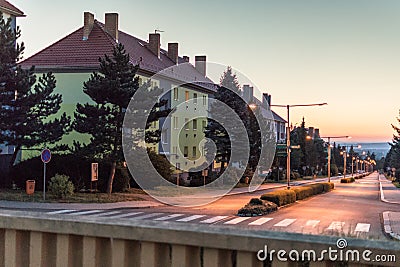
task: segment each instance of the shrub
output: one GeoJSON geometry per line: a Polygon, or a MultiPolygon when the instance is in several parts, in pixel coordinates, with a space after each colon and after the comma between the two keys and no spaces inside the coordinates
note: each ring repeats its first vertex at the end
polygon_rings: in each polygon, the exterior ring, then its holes
{"type": "Polygon", "coordinates": [[[263,203],[263,201],[261,199],[257,198],[252,198],[249,203],[251,205],[262,205],[263,203]]]}
{"type": "Polygon", "coordinates": [[[123,192],[127,190],[129,188],[130,184],[129,184],[131,177],[129,172],[127,168],[121,167],[117,167],[113,183],[113,192],[123,192]]]}
{"type": "Polygon", "coordinates": [[[270,201],[274,203],[278,206],[281,206],[293,203],[296,201],[296,194],[294,190],[288,189],[290,190],[279,190],[264,194],[261,197],[262,200],[265,200],[270,201]]]}
{"type": "Polygon", "coordinates": [[[296,188],[292,189],[295,191],[296,196],[296,200],[301,200],[309,197],[313,195],[313,189],[311,187],[307,186],[304,186],[296,188]]]}
{"type": "Polygon", "coordinates": [[[54,197],[63,199],[68,196],[72,195],[74,191],[74,186],[70,180],[69,182],[69,177],[65,175],[61,175],[57,174],[55,176],[51,178],[51,180],[49,184],[49,191],[54,197]]]}
{"type": "Polygon", "coordinates": [[[340,182],[343,183],[350,183],[355,182],[355,179],[352,177],[348,177],[350,178],[341,178],[340,182]]]}
{"type": "Polygon", "coordinates": [[[336,164],[331,164],[331,175],[333,176],[337,176],[339,172],[338,168],[336,164]]]}
{"type": "Polygon", "coordinates": [[[260,199],[256,198],[252,198],[249,203],[244,206],[243,208],[239,209],[238,214],[240,216],[259,216],[263,215],[268,214],[277,210],[277,205],[274,203],[268,201],[264,201],[260,199]]]}

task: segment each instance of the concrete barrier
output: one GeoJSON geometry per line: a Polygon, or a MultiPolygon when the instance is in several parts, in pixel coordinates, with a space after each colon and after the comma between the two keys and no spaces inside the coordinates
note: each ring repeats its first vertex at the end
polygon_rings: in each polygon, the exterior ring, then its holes
{"type": "MultiPolygon", "coordinates": [[[[297,266],[297,263],[281,262],[275,259],[271,262],[267,261],[263,263],[257,259],[256,254],[267,245],[269,249],[289,251],[293,249],[298,251],[309,250],[314,250],[318,253],[329,247],[336,248],[337,237],[274,232],[251,229],[170,222],[159,222],[148,220],[137,220],[71,216],[65,215],[49,215],[42,213],[14,211],[0,211],[0,266],[63,266],[67,267],[116,266],[145,266],[176,267],[189,266],[193,267],[256,266],[297,266]]],[[[391,241],[378,241],[347,238],[348,248],[360,250],[370,249],[374,254],[393,255],[400,261],[400,243],[391,241]]],[[[325,257],[323,262],[311,262],[309,266],[337,266],[325,257]]],[[[352,262],[346,266],[373,266],[373,262],[352,262]]],[[[378,263],[382,266],[396,266],[392,263],[378,263]]]]}

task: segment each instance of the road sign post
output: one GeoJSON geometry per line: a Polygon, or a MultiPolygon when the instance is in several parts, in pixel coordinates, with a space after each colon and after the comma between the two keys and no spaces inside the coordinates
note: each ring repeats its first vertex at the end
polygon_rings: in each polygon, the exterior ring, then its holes
{"type": "Polygon", "coordinates": [[[43,179],[43,200],[47,199],[46,198],[46,164],[50,162],[51,158],[51,151],[48,149],[44,149],[41,153],[41,159],[44,165],[44,169],[43,174],[44,172],[43,179]]]}
{"type": "Polygon", "coordinates": [[[98,172],[98,163],[92,163],[91,166],[91,192],[93,189],[92,190],[93,186],[93,183],[95,183],[95,190],[97,191],[98,172]]]}

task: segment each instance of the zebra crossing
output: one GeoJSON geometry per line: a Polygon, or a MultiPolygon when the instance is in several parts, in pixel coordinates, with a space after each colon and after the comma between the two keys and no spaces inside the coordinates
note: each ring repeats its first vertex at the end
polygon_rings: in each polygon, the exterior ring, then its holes
{"type": "MultiPolygon", "coordinates": [[[[291,227],[295,227],[308,230],[313,229],[320,228],[323,223],[319,220],[309,220],[290,218],[281,219],[268,217],[242,217],[222,215],[215,216],[215,215],[192,214],[176,213],[153,212],[133,211],[128,212],[121,210],[81,210],[66,209],[45,212],[49,215],[87,216],[88,217],[100,217],[118,219],[146,220],[161,221],[172,221],[186,223],[194,222],[209,225],[213,224],[228,225],[245,225],[251,227],[255,227],[268,226],[268,227],[280,230],[291,227]]],[[[343,232],[345,226],[350,227],[348,223],[341,221],[332,221],[327,223],[323,230],[328,231],[332,231],[343,232]]],[[[356,224],[352,223],[353,233],[357,234],[368,233],[371,228],[371,224],[364,222],[360,222],[356,224]]]]}

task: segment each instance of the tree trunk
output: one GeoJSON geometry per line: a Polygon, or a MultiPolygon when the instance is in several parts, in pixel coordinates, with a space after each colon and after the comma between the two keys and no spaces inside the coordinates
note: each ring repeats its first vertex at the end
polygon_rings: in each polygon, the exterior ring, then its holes
{"type": "Polygon", "coordinates": [[[116,161],[113,161],[110,169],[110,173],[108,181],[107,189],[107,193],[110,195],[112,192],[112,188],[115,174],[116,168],[116,161]]]}
{"type": "Polygon", "coordinates": [[[9,167],[9,171],[11,171],[12,167],[13,168],[15,160],[16,160],[18,154],[21,149],[21,145],[17,145],[15,148],[14,152],[11,159],[9,167]]]}

